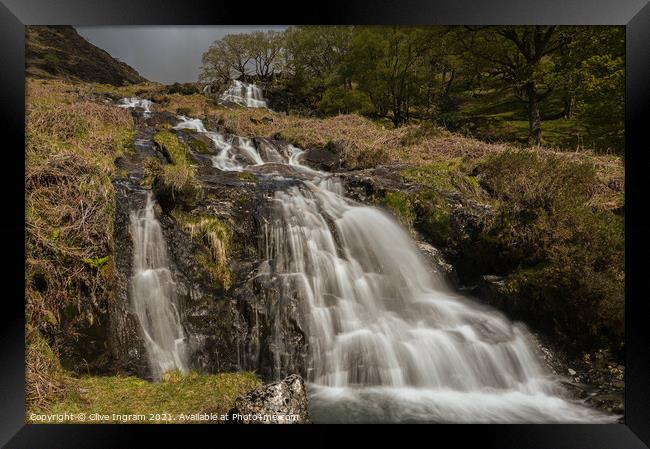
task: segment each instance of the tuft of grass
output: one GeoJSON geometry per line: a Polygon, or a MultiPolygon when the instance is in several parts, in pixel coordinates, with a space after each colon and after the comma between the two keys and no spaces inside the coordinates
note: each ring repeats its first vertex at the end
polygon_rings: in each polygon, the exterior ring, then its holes
{"type": "Polygon", "coordinates": [[[228,265],[231,246],[232,233],[228,226],[217,218],[211,216],[185,213],[178,211],[174,211],[174,216],[181,225],[184,231],[188,233],[191,237],[201,243],[207,250],[207,260],[202,260],[201,255],[197,255],[199,259],[212,275],[213,278],[226,290],[230,288],[232,284],[232,273],[228,265]]]}
{"type": "Polygon", "coordinates": [[[145,169],[143,182],[152,184],[156,190],[162,206],[168,210],[174,209],[177,204],[189,209],[193,207],[202,194],[202,190],[191,161],[191,155],[185,146],[172,131],[162,130],[155,134],[153,139],[170,163],[163,165],[151,158],[145,162],[145,169]]]}
{"type": "Polygon", "coordinates": [[[109,416],[100,423],[122,422],[116,415],[145,415],[145,423],[160,423],[171,422],[165,418],[170,417],[174,422],[178,422],[178,415],[183,414],[211,413],[224,414],[233,407],[237,397],[259,386],[260,382],[254,374],[247,372],[204,375],[194,372],[184,375],[178,372],[167,372],[161,382],[153,383],[134,377],[108,376],[86,376],[71,380],[61,399],[43,406],[30,408],[27,415],[29,421],[29,413],[66,414],[76,416],[67,422],[87,422],[89,420],[79,421],[77,417],[79,413],[83,413],[88,417],[93,413],[109,416]]]}
{"type": "Polygon", "coordinates": [[[191,156],[183,144],[178,139],[176,135],[172,131],[166,130],[161,130],[153,136],[153,140],[159,147],[171,164],[178,165],[191,165],[191,156]]]}

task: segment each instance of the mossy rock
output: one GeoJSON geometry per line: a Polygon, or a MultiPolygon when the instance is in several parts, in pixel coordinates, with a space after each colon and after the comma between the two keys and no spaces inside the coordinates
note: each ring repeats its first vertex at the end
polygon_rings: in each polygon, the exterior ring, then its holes
{"type": "Polygon", "coordinates": [[[203,251],[195,254],[196,261],[210,276],[219,286],[226,290],[230,288],[233,282],[233,275],[229,267],[232,244],[232,231],[227,224],[215,217],[197,212],[187,213],[176,210],[172,213],[183,230],[189,234],[191,238],[203,247],[203,251]]]}

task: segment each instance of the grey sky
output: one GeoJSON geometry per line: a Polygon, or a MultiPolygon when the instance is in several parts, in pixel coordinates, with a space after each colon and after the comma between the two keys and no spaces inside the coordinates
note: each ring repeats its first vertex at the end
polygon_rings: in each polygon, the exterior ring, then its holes
{"type": "Polygon", "coordinates": [[[202,53],[217,39],[229,34],[271,29],[284,30],[285,26],[117,26],[97,26],[95,27],[75,27],[79,33],[90,42],[136,69],[141,75],[150,80],[165,83],[196,81],[200,70],[202,53]]]}

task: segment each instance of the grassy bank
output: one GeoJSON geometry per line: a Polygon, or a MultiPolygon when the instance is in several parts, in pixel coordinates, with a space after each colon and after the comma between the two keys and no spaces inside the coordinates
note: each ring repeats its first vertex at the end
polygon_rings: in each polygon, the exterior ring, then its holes
{"type": "Polygon", "coordinates": [[[193,372],[184,375],[177,371],[165,373],[161,382],[152,383],[135,377],[111,376],[85,376],[77,377],[60,366],[57,356],[44,339],[32,336],[28,349],[28,356],[32,362],[28,367],[27,378],[28,383],[26,421],[34,423],[42,423],[45,416],[55,417],[49,423],[65,422],[80,423],[146,422],[153,423],[178,422],[201,422],[195,417],[180,418],[180,416],[207,413],[222,415],[232,408],[237,397],[261,385],[255,375],[247,372],[204,375],[193,372]],[[96,419],[90,418],[93,414],[102,416],[96,419]],[[28,388],[37,384],[40,388],[28,388]]]}

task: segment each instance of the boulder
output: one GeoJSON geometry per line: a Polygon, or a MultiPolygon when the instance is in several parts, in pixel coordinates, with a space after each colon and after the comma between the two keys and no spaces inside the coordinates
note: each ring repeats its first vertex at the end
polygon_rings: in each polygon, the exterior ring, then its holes
{"type": "Polygon", "coordinates": [[[335,171],[341,168],[341,158],[334,153],[325,149],[308,149],[302,156],[302,162],[311,167],[318,170],[330,171],[335,171]]]}
{"type": "Polygon", "coordinates": [[[291,375],[283,380],[260,387],[236,399],[235,407],[228,412],[228,422],[238,424],[304,424],[309,423],[308,405],[306,391],[302,378],[297,375],[291,375]]]}

